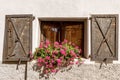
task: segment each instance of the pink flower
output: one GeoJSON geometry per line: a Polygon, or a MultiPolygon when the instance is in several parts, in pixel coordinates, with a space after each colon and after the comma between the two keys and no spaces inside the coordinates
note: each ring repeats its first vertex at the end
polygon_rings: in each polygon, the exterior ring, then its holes
{"type": "Polygon", "coordinates": [[[78,61],[74,62],[77,64],[80,62],[78,61]]]}
{"type": "Polygon", "coordinates": [[[48,48],[48,45],[44,45],[44,48],[48,48]]]}
{"type": "Polygon", "coordinates": [[[80,48],[79,53],[82,53],[82,49],[81,50],[80,48]]]}
{"type": "Polygon", "coordinates": [[[32,55],[32,51],[30,51],[29,54],[32,55]]]}
{"type": "Polygon", "coordinates": [[[64,57],[60,57],[61,61],[63,58],[64,57]]]}
{"type": "Polygon", "coordinates": [[[46,64],[46,68],[49,68],[49,64],[46,64]]]}
{"type": "Polygon", "coordinates": [[[59,45],[60,48],[62,48],[62,45],[59,45]]]}
{"type": "Polygon", "coordinates": [[[39,48],[43,48],[43,42],[40,42],[39,48]]]}
{"type": "Polygon", "coordinates": [[[72,58],[70,58],[71,61],[75,61],[74,60],[73,56],[72,58]]]}
{"type": "Polygon", "coordinates": [[[73,65],[75,63],[71,61],[70,60],[70,65],[73,65]]]}
{"type": "Polygon", "coordinates": [[[45,70],[44,73],[47,74],[48,72],[48,70],[45,70]]]}
{"type": "Polygon", "coordinates": [[[53,54],[58,54],[58,52],[59,51],[55,50],[54,49],[53,54]]]}
{"type": "Polygon", "coordinates": [[[65,38],[64,41],[64,43],[67,43],[68,42],[65,38]]]}
{"type": "Polygon", "coordinates": [[[53,68],[53,66],[50,62],[49,67],[49,68],[53,68]]]}
{"type": "Polygon", "coordinates": [[[62,43],[62,44],[66,44],[68,42],[65,38],[63,42],[62,43]]]}
{"type": "Polygon", "coordinates": [[[76,46],[75,49],[78,49],[80,47],[76,46]]]}
{"type": "Polygon", "coordinates": [[[30,59],[33,59],[32,51],[30,51],[29,54],[30,59]]]}
{"type": "Polygon", "coordinates": [[[57,71],[58,70],[52,69],[51,72],[56,73],[57,71]]]}
{"type": "Polygon", "coordinates": [[[56,41],[54,44],[55,45],[59,45],[59,42],[56,41]]]}
{"type": "Polygon", "coordinates": [[[57,62],[60,63],[61,63],[61,59],[57,59],[57,62]]]}
{"type": "Polygon", "coordinates": [[[45,42],[47,46],[51,44],[50,43],[49,40],[45,40],[47,41],[45,42]]]}
{"type": "Polygon", "coordinates": [[[50,51],[46,49],[45,52],[47,53],[51,52],[50,51]]]}
{"type": "Polygon", "coordinates": [[[61,64],[62,61],[59,59],[55,60],[57,61],[58,65],[62,65],[61,64]]]}
{"type": "Polygon", "coordinates": [[[59,48],[59,43],[58,42],[54,42],[54,46],[55,48],[59,48]]]}
{"type": "Polygon", "coordinates": [[[72,50],[70,50],[70,54],[74,54],[74,51],[72,50]]]}
{"type": "Polygon", "coordinates": [[[55,58],[57,56],[53,55],[52,54],[52,58],[55,58]]]}
{"type": "Polygon", "coordinates": [[[52,60],[51,59],[51,63],[54,63],[56,61],[52,60]]]}
{"type": "Polygon", "coordinates": [[[65,46],[64,48],[65,52],[67,49],[65,46]]]}
{"type": "Polygon", "coordinates": [[[45,57],[47,58],[45,59],[50,60],[50,57],[48,56],[45,57]]]}
{"type": "Polygon", "coordinates": [[[45,65],[49,64],[47,63],[49,62],[45,62],[45,65]]]}
{"type": "Polygon", "coordinates": [[[70,54],[74,57],[76,57],[76,55],[74,51],[72,50],[70,50],[70,54]]]}
{"type": "Polygon", "coordinates": [[[66,56],[66,53],[64,49],[60,49],[60,53],[65,56],[66,56]]]}
{"type": "Polygon", "coordinates": [[[72,46],[75,46],[74,42],[73,44],[72,42],[72,46]]]}
{"type": "Polygon", "coordinates": [[[37,66],[40,67],[43,65],[39,63],[38,62],[37,66]]]}
{"type": "Polygon", "coordinates": [[[38,63],[44,62],[45,61],[41,58],[39,58],[37,59],[38,63]]]}

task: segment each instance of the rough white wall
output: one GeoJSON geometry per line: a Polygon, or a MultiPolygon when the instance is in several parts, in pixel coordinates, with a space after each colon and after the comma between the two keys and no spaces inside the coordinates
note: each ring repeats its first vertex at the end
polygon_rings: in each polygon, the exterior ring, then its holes
{"type": "MultiPolygon", "coordinates": [[[[5,15],[16,14],[33,14],[36,18],[33,23],[33,50],[34,52],[34,48],[37,47],[38,43],[38,36],[39,26],[37,18],[40,17],[88,17],[92,14],[119,14],[120,12],[120,0],[0,0],[0,39],[1,37],[0,42],[0,80],[24,80],[23,77],[24,75],[20,73],[24,73],[24,68],[21,67],[22,70],[20,70],[16,71],[15,68],[16,65],[10,65],[2,64],[1,61],[2,63],[3,45],[4,38],[5,20],[5,15]],[[13,74],[10,73],[13,72],[13,74]],[[6,77],[7,76],[9,77],[6,77]],[[17,76],[19,77],[16,77],[17,76]]],[[[60,76],[58,80],[95,80],[99,79],[103,75],[103,77],[107,77],[108,78],[100,79],[103,80],[110,80],[108,77],[110,77],[114,71],[118,71],[117,70],[113,70],[114,68],[117,69],[119,68],[120,70],[120,65],[116,65],[118,66],[112,65],[112,69],[106,69],[108,70],[112,71],[111,72],[110,76],[105,76],[104,70],[99,73],[97,71],[98,71],[98,67],[96,68],[95,63],[94,67],[90,65],[82,68],[82,71],[78,71],[76,74],[76,69],[79,70],[81,70],[81,68],[76,68],[70,74],[73,75],[77,75],[80,77],[74,78],[72,78],[77,76],[74,76],[70,78],[66,79],[69,74],[65,76],[67,77],[65,77],[60,76]],[[92,78],[86,78],[88,76],[95,75],[95,73],[98,73],[97,78],[94,77],[96,76],[92,76],[92,78]],[[79,75],[83,74],[81,73],[84,72],[84,74],[81,78],[79,75]],[[92,74],[89,74],[87,72],[88,70],[88,72],[93,71],[92,74]],[[86,75],[86,76],[86,77],[83,76],[86,75]]],[[[29,68],[28,80],[38,80],[38,76],[35,72],[31,71],[31,68],[29,68]],[[31,74],[32,73],[34,74],[31,74]]],[[[118,77],[120,75],[119,73],[115,73],[117,76],[117,78],[114,77],[110,79],[112,80],[120,80],[118,77]]],[[[119,42],[118,44],[120,44],[119,42]]],[[[29,64],[28,66],[30,66],[29,64]]],[[[119,49],[120,51],[120,48],[119,49]]],[[[120,54],[119,55],[120,57],[120,54]]]]}
{"type": "MultiPolygon", "coordinates": [[[[55,75],[50,76],[50,79],[48,79],[49,80],[120,80],[120,65],[118,64],[108,64],[107,66],[103,65],[101,69],[99,69],[99,64],[84,64],[78,67],[76,66],[74,66],[71,70],[63,72],[59,72],[55,75]]],[[[3,64],[1,65],[0,63],[0,80],[25,80],[24,77],[25,73],[24,75],[25,71],[25,67],[24,65],[20,65],[19,68],[19,70],[14,70],[16,69],[16,65],[7,65],[3,64]]],[[[29,64],[28,69],[27,80],[47,80],[47,79],[41,78],[43,79],[39,79],[39,74],[36,72],[32,70],[32,68],[31,63],[27,63],[29,64]]]]}

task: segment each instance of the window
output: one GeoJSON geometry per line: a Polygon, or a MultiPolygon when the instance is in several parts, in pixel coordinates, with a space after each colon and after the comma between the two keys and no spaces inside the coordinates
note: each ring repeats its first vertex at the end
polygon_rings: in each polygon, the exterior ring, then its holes
{"type": "Polygon", "coordinates": [[[86,26],[86,22],[84,20],[78,19],[62,19],[64,20],[58,19],[56,21],[55,17],[54,19],[51,19],[39,18],[40,26],[41,35],[40,37],[41,41],[43,41],[47,39],[53,44],[55,41],[61,42],[65,39],[67,39],[69,43],[70,42],[71,42],[80,47],[81,47],[81,48],[83,51],[83,56],[85,56],[84,51],[85,44],[83,43],[85,43],[84,40],[85,37],[84,32],[85,34],[84,29],[86,26]]]}

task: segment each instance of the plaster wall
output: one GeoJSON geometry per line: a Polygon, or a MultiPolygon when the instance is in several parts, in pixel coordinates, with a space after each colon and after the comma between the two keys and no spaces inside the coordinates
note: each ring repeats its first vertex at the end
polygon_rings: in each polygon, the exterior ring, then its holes
{"type": "MultiPolygon", "coordinates": [[[[36,46],[37,48],[39,41],[39,28],[38,17],[52,17],[50,18],[59,17],[67,17],[65,18],[74,17],[90,17],[92,13],[93,14],[119,14],[120,16],[120,0],[0,0],[0,42],[0,80],[24,80],[24,66],[26,65],[20,65],[20,69],[16,71],[16,65],[12,64],[13,65],[6,64],[2,64],[3,46],[4,38],[5,20],[5,15],[20,14],[32,14],[35,16],[35,20],[33,22],[33,52],[36,46]]],[[[120,61],[120,52],[118,52],[119,60],[117,61],[115,61],[113,62],[118,64],[110,64],[106,67],[105,65],[100,71],[99,68],[99,64],[95,64],[97,63],[91,64],[86,64],[88,63],[94,63],[88,60],[86,60],[85,64],[84,64],[79,67],[75,67],[69,72],[59,73],[55,76],[56,78],[56,80],[120,80],[119,76],[120,76],[119,70],[120,68],[120,64],[119,66],[120,61]]],[[[33,64],[29,63],[28,64],[28,80],[39,80],[37,72],[32,71],[31,65],[33,64]]],[[[90,27],[88,23],[88,30],[87,28],[88,34],[88,42],[87,40],[88,45],[87,50],[88,48],[88,54],[90,54],[90,27]]],[[[118,51],[120,51],[120,49],[118,46],[118,51]]],[[[54,80],[52,76],[51,80],[54,80]]],[[[118,45],[120,45],[120,44],[118,41],[118,45]]],[[[120,21],[119,24],[120,26],[120,21]]],[[[119,37],[118,40],[119,41],[119,37]]]]}

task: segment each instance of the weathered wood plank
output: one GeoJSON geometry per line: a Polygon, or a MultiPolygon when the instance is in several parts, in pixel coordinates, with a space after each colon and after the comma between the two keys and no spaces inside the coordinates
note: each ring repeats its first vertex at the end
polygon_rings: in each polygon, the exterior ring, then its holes
{"type": "Polygon", "coordinates": [[[6,29],[7,29],[5,33],[6,41],[4,45],[5,45],[7,46],[3,47],[7,49],[7,51],[4,51],[3,55],[4,55],[3,61],[5,62],[6,61],[18,61],[20,59],[24,61],[28,60],[28,56],[27,58],[29,51],[33,48],[31,47],[32,45],[32,39],[31,41],[32,37],[31,39],[32,33],[32,24],[33,16],[31,15],[14,15],[16,16],[12,15],[7,15],[6,18],[6,29]]]}
{"type": "Polygon", "coordinates": [[[117,59],[118,56],[116,55],[119,54],[115,52],[117,52],[117,45],[115,44],[118,44],[116,38],[117,40],[118,35],[117,37],[117,32],[116,30],[118,26],[117,27],[116,22],[118,22],[116,18],[118,18],[118,17],[111,15],[105,15],[107,16],[103,15],[93,15],[92,18],[91,23],[92,27],[91,25],[92,29],[91,28],[92,35],[92,39],[91,37],[92,45],[91,43],[92,47],[92,60],[104,60],[105,58],[110,59],[112,60],[117,59]]]}

